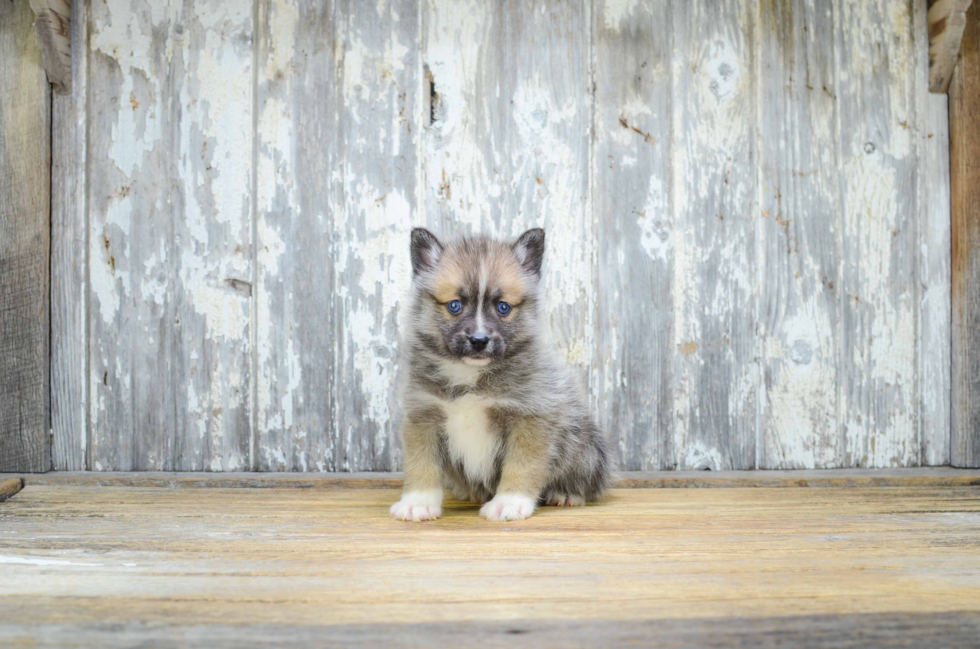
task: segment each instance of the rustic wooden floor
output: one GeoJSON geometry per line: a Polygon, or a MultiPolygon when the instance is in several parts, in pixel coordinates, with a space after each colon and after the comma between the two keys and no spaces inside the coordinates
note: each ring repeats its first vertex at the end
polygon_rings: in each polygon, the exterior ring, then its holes
{"type": "Polygon", "coordinates": [[[847,488],[615,489],[604,504],[581,509],[544,508],[529,521],[493,525],[478,517],[476,506],[450,502],[438,523],[408,524],[389,520],[386,510],[399,494],[394,488],[175,488],[92,485],[55,477],[33,481],[0,505],[0,646],[254,646],[262,644],[375,647],[426,645],[529,646],[980,646],[980,486],[851,487],[847,488]]]}

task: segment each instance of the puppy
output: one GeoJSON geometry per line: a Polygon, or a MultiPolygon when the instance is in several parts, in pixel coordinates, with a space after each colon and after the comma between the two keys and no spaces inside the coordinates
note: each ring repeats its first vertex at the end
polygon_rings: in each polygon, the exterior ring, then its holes
{"type": "Polygon", "coordinates": [[[545,242],[545,231],[532,228],[511,244],[481,237],[461,239],[443,246],[431,232],[417,227],[410,236],[413,285],[410,306],[410,325],[401,346],[399,390],[405,458],[405,484],[401,499],[390,508],[391,515],[399,520],[424,521],[440,518],[444,487],[449,488],[457,498],[483,504],[479,514],[492,521],[522,520],[531,516],[538,505],[574,506],[597,500],[610,482],[606,441],[592,421],[584,394],[557,353],[541,312],[540,281],[545,242]]]}

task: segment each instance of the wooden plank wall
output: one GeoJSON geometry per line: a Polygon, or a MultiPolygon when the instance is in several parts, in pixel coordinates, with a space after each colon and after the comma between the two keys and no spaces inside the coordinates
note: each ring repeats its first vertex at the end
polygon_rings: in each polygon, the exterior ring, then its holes
{"type": "Polygon", "coordinates": [[[132,0],[106,0],[77,13],[73,100],[56,105],[55,145],[75,156],[74,171],[55,176],[65,204],[55,258],[54,322],[74,341],[55,354],[54,466],[106,470],[388,470],[400,467],[394,396],[398,331],[409,280],[408,231],[422,224],[445,236],[476,231],[511,237],[534,225],[549,230],[546,289],[554,339],[589,386],[593,405],[622,469],[712,469],[938,465],[949,462],[949,200],[945,97],[929,96],[925,1],[787,0],[760,3],[663,0],[495,3],[439,0],[256,0],[253,7],[226,0],[156,3],[151,10],[132,0]]]}
{"type": "Polygon", "coordinates": [[[0,471],[46,471],[50,467],[49,418],[49,340],[50,336],[49,279],[50,224],[49,218],[51,148],[51,96],[33,26],[34,15],[27,0],[0,3],[0,86],[3,96],[0,106],[0,471]]]}

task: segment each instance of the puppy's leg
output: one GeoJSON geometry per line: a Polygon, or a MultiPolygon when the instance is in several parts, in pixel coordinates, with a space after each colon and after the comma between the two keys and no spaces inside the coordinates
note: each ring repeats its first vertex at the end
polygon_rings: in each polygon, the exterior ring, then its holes
{"type": "Polygon", "coordinates": [[[532,515],[547,479],[548,466],[550,454],[550,439],[539,421],[527,418],[521,418],[516,421],[509,435],[507,449],[503,464],[500,483],[493,498],[480,509],[481,515],[492,521],[522,520],[532,515]]]}
{"type": "Polygon", "coordinates": [[[438,432],[438,425],[417,418],[406,422],[404,432],[405,462],[405,481],[401,499],[390,508],[390,515],[399,520],[419,522],[438,519],[441,515],[441,506],[443,498],[443,478],[440,463],[440,452],[438,432]]]}

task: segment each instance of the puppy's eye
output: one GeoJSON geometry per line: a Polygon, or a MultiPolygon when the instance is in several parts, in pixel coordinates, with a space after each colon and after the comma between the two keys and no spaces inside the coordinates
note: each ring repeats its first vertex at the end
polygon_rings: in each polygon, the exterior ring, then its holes
{"type": "Polygon", "coordinates": [[[506,302],[501,301],[497,303],[497,309],[498,313],[502,316],[506,316],[510,313],[512,308],[510,304],[506,302]]]}
{"type": "Polygon", "coordinates": [[[452,300],[445,305],[450,314],[456,315],[460,313],[462,306],[460,300],[452,300]]]}

